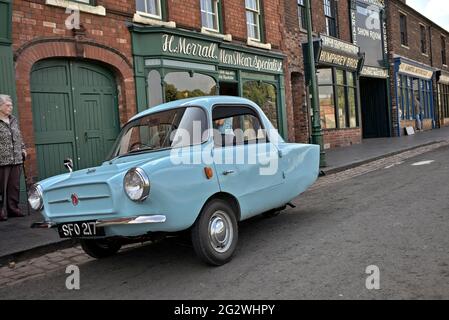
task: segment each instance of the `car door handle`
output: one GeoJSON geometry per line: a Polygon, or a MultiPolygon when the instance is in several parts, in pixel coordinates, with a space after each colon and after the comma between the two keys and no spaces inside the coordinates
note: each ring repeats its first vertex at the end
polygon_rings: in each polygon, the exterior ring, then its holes
{"type": "Polygon", "coordinates": [[[228,170],[226,171],[225,172],[224,170],[223,175],[227,176],[228,175],[233,174],[236,172],[233,170],[228,170]]]}

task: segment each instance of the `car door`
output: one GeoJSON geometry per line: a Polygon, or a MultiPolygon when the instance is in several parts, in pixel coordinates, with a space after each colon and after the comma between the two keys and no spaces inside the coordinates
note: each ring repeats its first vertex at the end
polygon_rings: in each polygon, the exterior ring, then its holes
{"type": "Polygon", "coordinates": [[[248,106],[216,106],[213,110],[214,132],[214,164],[217,173],[221,191],[234,195],[238,199],[241,209],[242,220],[249,217],[280,206],[277,195],[284,180],[282,170],[280,170],[280,157],[276,146],[267,139],[267,134],[256,110],[248,106]]]}

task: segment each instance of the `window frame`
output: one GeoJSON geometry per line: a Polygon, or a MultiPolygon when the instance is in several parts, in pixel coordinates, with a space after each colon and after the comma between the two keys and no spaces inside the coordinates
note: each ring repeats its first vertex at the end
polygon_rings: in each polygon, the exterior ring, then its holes
{"type": "Polygon", "coordinates": [[[304,0],[297,0],[298,18],[298,22],[300,29],[306,30],[307,29],[306,12],[305,3],[304,5],[304,0]]]}
{"type": "Polygon", "coordinates": [[[449,84],[445,84],[441,83],[437,86],[439,86],[439,94],[440,104],[442,116],[443,119],[449,118],[449,84]]]}
{"type": "MultiPolygon", "coordinates": [[[[165,0],[154,0],[158,3],[157,4],[160,14],[159,16],[150,13],[137,10],[137,0],[135,1],[136,5],[136,13],[137,13],[141,16],[147,18],[159,20],[163,21],[165,18],[164,9],[165,11],[165,0]]],[[[144,0],[145,4],[145,8],[146,6],[146,0],[144,0]]]]}
{"type": "MultiPolygon", "coordinates": [[[[225,119],[231,117],[231,116],[224,118],[215,118],[214,113],[215,109],[220,108],[225,108],[229,109],[234,108],[248,109],[248,112],[232,116],[232,117],[239,116],[251,115],[255,117],[259,122],[261,126],[261,130],[263,130],[265,134],[265,138],[263,141],[263,143],[259,142],[259,139],[253,140],[257,144],[266,144],[270,143],[270,137],[266,128],[266,126],[261,117],[259,112],[252,106],[247,104],[215,104],[212,108],[211,113],[212,127],[213,129],[213,122],[216,120],[225,119]]],[[[232,147],[233,148],[238,146],[242,146],[249,145],[245,143],[241,144],[234,144],[230,145],[220,146],[215,143],[214,137],[212,137],[214,146],[214,148],[223,149],[232,147]]]]}
{"type": "MultiPolygon", "coordinates": [[[[201,24],[203,29],[204,27],[204,30],[209,31],[215,33],[223,33],[222,20],[222,1],[220,0],[206,0],[208,1],[212,1],[214,5],[212,6],[214,7],[216,11],[215,16],[216,23],[217,25],[217,29],[210,28],[206,26],[203,25],[203,22],[201,17],[201,24]]],[[[207,14],[210,14],[202,9],[202,1],[200,0],[200,13],[202,17],[203,12],[207,14]]]]}
{"type": "Polygon", "coordinates": [[[246,0],[245,1],[245,14],[247,29],[247,36],[249,40],[256,42],[263,43],[264,41],[264,35],[263,16],[263,5],[262,0],[254,0],[257,4],[258,9],[257,11],[253,9],[246,6],[246,0]],[[249,22],[247,18],[247,13],[251,11],[254,15],[255,13],[257,17],[256,21],[259,34],[258,33],[259,39],[251,37],[249,33],[249,22]]]}
{"type": "Polygon", "coordinates": [[[324,12],[326,23],[326,31],[327,35],[333,37],[338,38],[339,36],[338,20],[337,19],[338,15],[337,2],[334,0],[324,0],[323,2],[324,8],[324,12]],[[333,24],[333,29],[331,29],[330,22],[334,23],[333,24]]]}
{"type": "Polygon", "coordinates": [[[415,108],[415,94],[418,93],[420,100],[420,108],[421,106],[420,114],[422,114],[424,119],[433,119],[434,115],[433,96],[433,91],[431,81],[398,73],[397,77],[400,79],[397,90],[401,92],[401,97],[398,93],[398,103],[402,113],[401,120],[408,120],[413,121],[417,116],[415,108]],[[415,82],[417,82],[417,92],[415,88],[415,82]]]}
{"type": "Polygon", "coordinates": [[[407,15],[401,12],[399,13],[400,25],[399,27],[400,31],[400,37],[401,45],[408,47],[408,19],[407,15]]]}
{"type": "Polygon", "coordinates": [[[128,122],[121,128],[120,132],[115,141],[111,151],[107,157],[107,162],[115,158],[124,158],[140,154],[153,153],[163,151],[176,149],[181,148],[189,148],[204,145],[210,142],[211,138],[212,138],[210,132],[212,122],[207,109],[203,106],[199,105],[181,106],[181,105],[165,110],[163,110],[141,116],[128,122]],[[206,128],[204,128],[203,133],[207,132],[206,136],[203,134],[201,138],[202,142],[196,144],[192,144],[188,146],[175,147],[171,146],[170,147],[153,150],[143,150],[140,152],[131,153],[127,153],[122,155],[118,155],[120,142],[123,136],[134,126],[131,125],[146,117],[152,116],[156,116],[162,113],[184,109],[186,111],[190,108],[196,108],[202,110],[205,116],[205,120],[206,128]]]}
{"type": "Polygon", "coordinates": [[[445,66],[447,66],[447,49],[446,51],[447,44],[446,37],[443,35],[441,35],[441,52],[442,64],[445,66]]]}
{"type": "MultiPolygon", "coordinates": [[[[356,73],[351,71],[334,67],[325,67],[321,69],[331,69],[332,77],[332,84],[326,84],[320,85],[318,82],[318,92],[320,87],[331,87],[333,91],[333,97],[335,128],[328,128],[323,130],[335,130],[356,129],[360,128],[359,109],[359,94],[356,73]],[[337,89],[342,87],[344,90],[344,97],[345,105],[344,109],[345,113],[345,120],[346,126],[342,127],[340,124],[337,89]],[[355,111],[356,125],[351,127],[350,114],[349,97],[349,93],[350,89],[353,89],[355,94],[355,111]],[[337,84],[337,70],[342,71],[343,73],[343,84],[337,84]],[[348,73],[352,73],[354,83],[349,85],[348,81],[348,73]]],[[[320,116],[320,122],[321,120],[321,114],[320,116]]]]}
{"type": "Polygon", "coordinates": [[[421,24],[420,25],[420,39],[421,53],[425,55],[427,55],[428,51],[427,40],[427,28],[425,25],[421,24]]]}

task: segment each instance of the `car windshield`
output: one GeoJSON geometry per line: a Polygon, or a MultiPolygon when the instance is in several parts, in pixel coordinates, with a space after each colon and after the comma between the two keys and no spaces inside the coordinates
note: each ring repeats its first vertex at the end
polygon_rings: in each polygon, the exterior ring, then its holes
{"type": "Polygon", "coordinates": [[[186,108],[178,108],[152,114],[139,118],[129,123],[124,127],[115,144],[109,159],[126,155],[143,152],[152,151],[176,147],[183,147],[200,144],[207,139],[207,117],[205,111],[198,107],[190,107],[186,108]]]}

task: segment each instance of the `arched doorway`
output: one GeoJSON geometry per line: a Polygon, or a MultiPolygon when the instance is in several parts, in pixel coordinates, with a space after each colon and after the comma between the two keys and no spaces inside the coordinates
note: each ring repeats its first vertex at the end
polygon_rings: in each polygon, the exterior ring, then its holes
{"type": "Polygon", "coordinates": [[[75,169],[81,169],[100,165],[105,158],[120,130],[117,95],[117,86],[112,73],[107,69],[98,65],[82,61],[59,59],[51,59],[37,62],[33,67],[31,73],[31,91],[33,119],[39,180],[64,172],[63,160],[70,156],[74,161],[75,169]]]}

